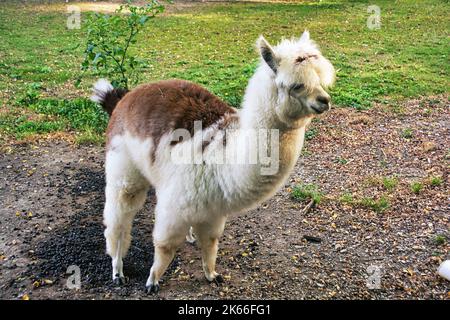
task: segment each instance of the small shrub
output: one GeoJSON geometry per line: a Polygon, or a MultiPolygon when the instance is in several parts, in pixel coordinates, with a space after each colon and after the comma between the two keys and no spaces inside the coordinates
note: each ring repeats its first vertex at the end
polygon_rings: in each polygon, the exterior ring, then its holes
{"type": "Polygon", "coordinates": [[[87,42],[82,65],[83,70],[93,69],[98,74],[106,77],[111,80],[112,86],[128,88],[130,81],[136,83],[140,74],[141,69],[146,65],[145,61],[130,53],[129,49],[131,45],[137,42],[137,36],[147,22],[163,11],[164,7],[156,0],[152,0],[143,6],[135,6],[128,0],[126,4],[121,5],[116,11],[114,15],[98,13],[88,16],[86,21],[87,27],[87,42]]]}
{"type": "Polygon", "coordinates": [[[354,201],[354,199],[352,194],[348,192],[344,193],[344,194],[340,196],[339,201],[346,204],[352,204],[354,201]]]}
{"type": "Polygon", "coordinates": [[[411,186],[411,191],[416,194],[419,194],[420,192],[423,188],[423,184],[420,182],[412,182],[410,188],[411,186]]]}
{"type": "Polygon", "coordinates": [[[383,177],[382,180],[383,187],[388,191],[393,191],[397,185],[398,183],[398,181],[396,177],[383,177]]]}
{"type": "Polygon", "coordinates": [[[339,164],[343,164],[344,165],[348,163],[348,160],[344,158],[340,157],[339,158],[338,156],[337,161],[339,164]]]}
{"type": "Polygon", "coordinates": [[[432,176],[430,180],[430,184],[433,186],[440,186],[443,182],[443,178],[439,176],[432,176]]]}
{"type": "Polygon", "coordinates": [[[302,201],[311,199],[312,200],[313,200],[315,204],[319,204],[322,200],[323,194],[319,191],[317,186],[313,184],[299,184],[292,189],[291,195],[293,199],[302,201]]]}
{"type": "Polygon", "coordinates": [[[446,242],[446,237],[443,235],[436,235],[435,239],[434,240],[437,246],[438,245],[444,245],[446,242]]]}
{"type": "Polygon", "coordinates": [[[377,213],[381,213],[389,208],[390,205],[388,200],[386,197],[382,196],[382,197],[377,200],[376,200],[372,198],[365,198],[361,199],[360,204],[365,207],[369,208],[377,212],[377,213]]]}
{"type": "Polygon", "coordinates": [[[404,128],[406,129],[403,129],[401,133],[401,137],[405,138],[406,139],[411,139],[413,136],[413,130],[409,128],[404,128]]]}

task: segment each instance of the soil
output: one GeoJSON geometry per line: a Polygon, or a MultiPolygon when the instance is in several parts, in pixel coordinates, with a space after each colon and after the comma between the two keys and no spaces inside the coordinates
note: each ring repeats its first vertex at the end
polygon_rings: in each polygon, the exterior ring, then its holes
{"type": "Polygon", "coordinates": [[[289,181],[274,197],[246,215],[230,219],[221,240],[217,270],[224,275],[225,283],[221,285],[210,284],[203,277],[199,250],[196,245],[186,244],[178,250],[177,256],[163,278],[164,282],[158,295],[146,295],[143,289],[152,261],[153,250],[151,237],[155,196],[151,190],[144,209],[137,216],[134,223],[132,247],[125,261],[125,272],[131,281],[120,288],[112,285],[110,259],[105,253],[102,220],[102,210],[104,202],[104,148],[96,146],[79,146],[60,140],[50,139],[4,146],[0,158],[0,298],[7,299],[328,299],[450,299],[450,282],[436,274],[436,270],[443,260],[449,259],[450,225],[448,167],[450,145],[449,134],[450,123],[448,97],[443,96],[410,101],[389,110],[382,106],[359,112],[348,109],[335,109],[313,123],[303,152],[289,181]],[[290,191],[299,183],[315,183],[323,194],[322,201],[308,210],[302,211],[309,202],[292,199],[290,191]],[[390,205],[385,211],[375,210],[359,201],[343,202],[340,198],[345,193],[352,193],[354,200],[370,197],[387,199],[390,205]],[[70,289],[66,284],[72,278],[66,272],[71,265],[79,266],[81,273],[81,289],[70,289]],[[396,175],[398,183],[392,190],[387,190],[380,180],[396,175]],[[420,181],[424,188],[415,194],[411,189],[411,183],[420,181]],[[441,176],[442,183],[435,185],[430,184],[431,176],[441,176]]]}

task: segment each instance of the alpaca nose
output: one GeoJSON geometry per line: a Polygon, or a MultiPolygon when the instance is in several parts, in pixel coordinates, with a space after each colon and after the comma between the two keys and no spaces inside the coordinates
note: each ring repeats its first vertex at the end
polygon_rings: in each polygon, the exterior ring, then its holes
{"type": "Polygon", "coordinates": [[[328,96],[319,96],[318,98],[317,96],[317,101],[322,104],[327,105],[331,104],[330,103],[330,97],[328,96]]]}
{"type": "Polygon", "coordinates": [[[324,96],[319,96],[316,98],[316,102],[314,106],[311,108],[313,108],[315,112],[319,113],[319,114],[324,112],[330,109],[330,97],[328,96],[322,95],[324,96]]]}

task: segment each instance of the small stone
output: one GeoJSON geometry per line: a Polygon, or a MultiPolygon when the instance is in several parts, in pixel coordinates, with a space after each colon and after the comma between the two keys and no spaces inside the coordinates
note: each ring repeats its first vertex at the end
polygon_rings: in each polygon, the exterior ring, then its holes
{"type": "Polygon", "coordinates": [[[373,123],[373,119],[370,116],[366,115],[360,115],[355,117],[348,121],[350,122],[347,123],[352,124],[371,124],[373,123]]]}
{"type": "Polygon", "coordinates": [[[422,145],[422,149],[424,152],[428,152],[433,151],[437,149],[437,147],[436,143],[435,143],[431,141],[424,141],[422,145]]]}

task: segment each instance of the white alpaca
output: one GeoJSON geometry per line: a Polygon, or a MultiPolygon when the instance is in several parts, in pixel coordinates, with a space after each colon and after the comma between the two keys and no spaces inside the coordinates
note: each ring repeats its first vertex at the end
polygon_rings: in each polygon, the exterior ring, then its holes
{"type": "Polygon", "coordinates": [[[176,250],[188,235],[192,239],[191,225],[201,248],[204,273],[208,281],[223,281],[215,269],[218,241],[223,232],[228,216],[249,210],[272,196],[283,185],[298,159],[303,143],[305,128],[314,116],[329,109],[330,98],[324,89],[333,84],[335,72],[332,65],[321,54],[306,30],[299,39],[284,40],[273,49],[262,36],[257,43],[262,59],[246,90],[242,110],[236,110],[226,105],[203,88],[189,82],[179,80],[165,81],[144,85],[129,92],[112,88],[109,83],[102,80],[95,86],[93,100],[101,104],[111,115],[108,131],[106,159],[106,201],[104,213],[105,234],[108,254],[112,257],[113,281],[120,284],[125,282],[122,259],[126,255],[131,239],[130,233],[134,216],[142,208],[150,185],[155,188],[157,199],[153,234],[155,251],[153,264],[146,285],[149,292],[157,292],[159,288],[158,282],[175,255],[176,250]],[[272,171],[263,173],[268,166],[260,161],[234,162],[225,157],[225,161],[218,161],[217,154],[260,154],[270,155],[275,149],[277,156],[271,158],[272,171]],[[268,129],[275,133],[276,141],[261,143],[247,143],[250,134],[268,129]],[[192,162],[177,163],[176,154],[193,154],[192,162]],[[195,130],[195,121],[202,121],[203,130],[195,130]],[[179,135],[184,136],[182,141],[177,140],[179,135]],[[192,138],[184,133],[193,134],[192,138]]]}

